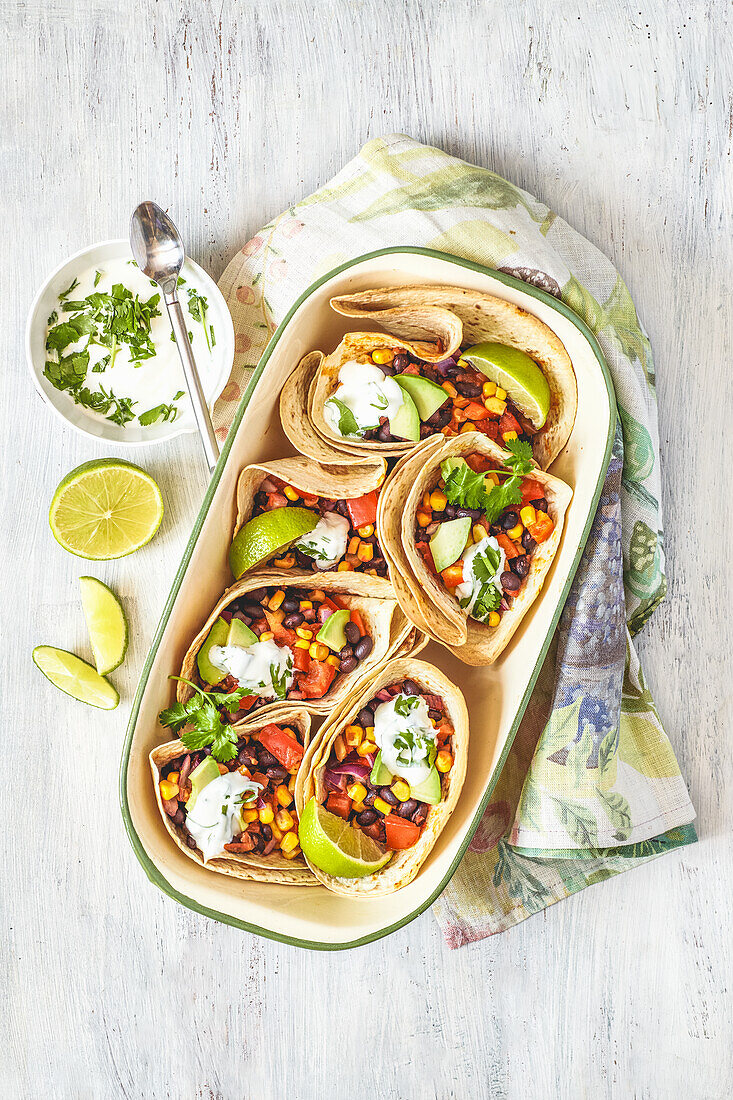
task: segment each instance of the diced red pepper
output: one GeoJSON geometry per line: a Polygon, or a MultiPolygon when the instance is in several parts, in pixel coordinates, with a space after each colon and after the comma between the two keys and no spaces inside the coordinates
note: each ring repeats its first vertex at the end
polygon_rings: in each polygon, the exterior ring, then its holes
{"type": "Polygon", "coordinates": [[[454,588],[463,582],[463,572],[464,564],[461,559],[457,562],[442,571],[441,576],[444,582],[448,588],[454,588]]]}
{"type": "Polygon", "coordinates": [[[293,666],[295,671],[302,672],[307,672],[309,668],[310,657],[307,649],[297,648],[293,648],[293,666]]]}
{"type": "Polygon", "coordinates": [[[326,803],[327,810],[335,815],[344,819],[348,819],[351,807],[351,800],[347,794],[343,794],[336,792],[332,792],[328,797],[326,803]]]}
{"type": "Polygon", "coordinates": [[[346,500],[346,504],[353,527],[358,529],[369,525],[373,525],[376,522],[378,494],[375,490],[363,496],[346,500]]]}
{"type": "Polygon", "coordinates": [[[535,522],[529,525],[528,529],[531,536],[537,543],[542,543],[551,535],[554,529],[554,523],[550,516],[542,512],[537,512],[535,522]]]}
{"type": "Polygon", "coordinates": [[[255,734],[258,740],[262,743],[266,750],[276,757],[283,767],[289,770],[299,766],[304,754],[304,749],[295,738],[275,724],[269,724],[255,734]]]}
{"type": "Polygon", "coordinates": [[[241,711],[249,711],[255,704],[257,700],[256,696],[251,695],[249,696],[245,696],[240,700],[238,709],[241,711]]]}
{"type": "Polygon", "coordinates": [[[351,610],[351,620],[358,628],[361,636],[364,636],[368,633],[366,629],[360,613],[356,610],[351,610]]]}
{"type": "Polygon", "coordinates": [[[542,484],[530,477],[527,477],[522,480],[521,490],[522,496],[522,506],[533,500],[544,498],[544,488],[542,484]]]}
{"type": "Polygon", "coordinates": [[[272,631],[274,635],[274,641],[277,645],[282,646],[286,645],[293,648],[297,639],[295,631],[284,627],[280,618],[276,613],[272,613],[268,609],[264,609],[268,629],[272,631]]]}
{"type": "Polygon", "coordinates": [[[496,536],[497,542],[504,552],[507,559],[511,559],[520,555],[520,552],[504,532],[499,532],[496,536]]]}
{"type": "Polygon", "coordinates": [[[304,699],[318,699],[324,697],[336,675],[336,669],[330,664],[312,659],[311,658],[307,675],[299,677],[298,687],[304,699]]]}
{"type": "Polygon", "coordinates": [[[401,850],[410,848],[418,841],[421,832],[420,827],[408,819],[389,813],[384,819],[387,847],[393,850],[401,850]]]}
{"type": "Polygon", "coordinates": [[[522,434],[522,426],[513,414],[507,410],[501,416],[499,422],[499,434],[503,437],[504,433],[514,431],[518,435],[522,434]]]}
{"type": "Polygon", "coordinates": [[[475,401],[470,401],[463,411],[464,413],[465,419],[474,422],[482,420],[486,417],[486,409],[484,405],[475,401]]]}

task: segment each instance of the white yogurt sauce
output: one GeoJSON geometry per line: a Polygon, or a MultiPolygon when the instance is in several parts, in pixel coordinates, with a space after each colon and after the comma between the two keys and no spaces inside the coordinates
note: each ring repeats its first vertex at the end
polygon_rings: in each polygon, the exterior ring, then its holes
{"type": "MultiPolygon", "coordinates": [[[[121,283],[144,303],[158,293],[160,316],[151,319],[150,336],[156,350],[155,356],[136,363],[130,361],[130,348],[126,343],[120,343],[112,364],[96,374],[92,368],[109,354],[110,349],[96,344],[89,344],[89,366],[84,385],[93,392],[103,389],[120,397],[132,399],[135,417],[161,404],[170,404],[180,390],[185,394],[175,402],[178,409],[176,420],[193,415],[176,344],[171,338],[172,331],[160,288],[149,280],[134,263],[120,257],[106,261],[98,268],[93,265],[76,273],[78,284],[68,296],[68,301],[80,301],[93,293],[111,293],[113,285],[121,283]],[[97,271],[102,275],[94,286],[97,271]]],[[[178,289],[187,329],[193,336],[192,347],[196,361],[204,377],[214,358],[207,345],[202,324],[191,317],[188,308],[188,289],[195,289],[199,294],[206,293],[190,279],[188,271],[184,269],[185,284],[178,289]]],[[[66,347],[62,354],[68,355],[86,348],[88,338],[82,337],[79,341],[66,347]]],[[[55,308],[58,315],[56,325],[74,314],[64,311],[62,301],[55,308]]],[[[88,408],[87,414],[103,422],[106,417],[88,408]]],[[[206,323],[212,324],[210,313],[206,323]]]]}
{"type": "Polygon", "coordinates": [[[480,621],[485,621],[477,615],[472,614],[476,602],[482,590],[489,584],[493,584],[502,596],[500,577],[505,568],[506,556],[494,536],[487,535],[472,546],[465,554],[463,560],[463,581],[455,588],[455,594],[459,601],[467,599],[470,601],[463,608],[467,613],[480,621]],[[489,576],[484,576],[485,569],[481,571],[481,577],[476,575],[477,559],[483,561],[485,567],[489,566],[485,554],[489,548],[497,552],[500,556],[499,564],[494,573],[489,576]]]}
{"type": "Polygon", "coordinates": [[[247,647],[232,645],[211,647],[209,658],[214,666],[231,675],[238,681],[239,686],[254,691],[258,697],[265,699],[284,698],[293,681],[293,660],[291,650],[286,646],[278,646],[273,639],[259,641],[247,647]],[[279,693],[273,682],[273,673],[280,687],[279,693]]]}
{"type": "Polygon", "coordinates": [[[379,418],[385,416],[390,422],[404,402],[403,392],[398,384],[390,377],[385,376],[376,365],[349,361],[342,366],[339,372],[339,385],[333,395],[324,403],[324,416],[329,426],[335,434],[355,438],[362,437],[367,430],[379,427],[379,418]],[[358,431],[344,432],[339,428],[342,412],[331,398],[336,398],[351,410],[358,426],[358,431]]]}
{"type": "Polygon", "coordinates": [[[235,771],[221,775],[206,785],[197,796],[193,810],[186,814],[186,826],[203,855],[204,862],[224,852],[224,845],[232,841],[234,834],[242,831],[239,815],[244,803],[254,804],[253,800],[263,786],[235,771]]]}
{"type": "Polygon", "coordinates": [[[374,738],[381,751],[382,759],[388,770],[408,782],[411,787],[417,786],[427,778],[431,767],[429,755],[436,741],[436,732],[432,725],[425,700],[419,696],[407,696],[400,693],[388,702],[384,702],[374,711],[374,738]]]}
{"type": "Polygon", "coordinates": [[[346,518],[335,512],[327,512],[319,520],[315,528],[296,543],[296,548],[316,560],[319,566],[327,568],[333,565],[343,557],[346,551],[350,526],[349,522],[346,518]]]}

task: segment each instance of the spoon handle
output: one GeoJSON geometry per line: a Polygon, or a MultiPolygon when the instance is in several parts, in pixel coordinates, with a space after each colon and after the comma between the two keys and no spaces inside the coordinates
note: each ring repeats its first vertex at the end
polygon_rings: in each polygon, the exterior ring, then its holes
{"type": "Polygon", "coordinates": [[[183,314],[175,289],[171,292],[165,293],[165,300],[182,365],[187,386],[209,469],[213,471],[219,456],[219,450],[189,339],[183,314]]]}

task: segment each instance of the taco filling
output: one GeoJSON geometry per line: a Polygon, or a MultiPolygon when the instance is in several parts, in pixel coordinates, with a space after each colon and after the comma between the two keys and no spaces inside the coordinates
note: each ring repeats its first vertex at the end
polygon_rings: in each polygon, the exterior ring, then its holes
{"type": "Polygon", "coordinates": [[[453,765],[452,740],[454,731],[441,696],[429,693],[407,678],[382,688],[359,712],[354,722],[336,736],[325,766],[325,809],[391,851],[411,848],[418,842],[432,807],[440,804],[453,765]]]}
{"type": "Polygon", "coordinates": [[[304,747],[293,728],[271,724],[242,736],[226,751],[234,753],[231,759],[218,763],[208,746],[201,751],[185,753],[165,764],[160,773],[159,789],[164,811],[174,824],[183,830],[188,848],[200,850],[204,864],[215,857],[250,854],[268,858],[274,851],[289,860],[300,854],[297,831],[298,819],[294,803],[295,778],[304,754],[304,747]]]}
{"type": "Polygon", "coordinates": [[[458,355],[437,363],[426,362],[403,350],[387,346],[373,351],[367,359],[346,361],[339,369],[336,390],[325,401],[323,415],[328,428],[343,438],[387,443],[408,441],[417,442],[439,433],[447,437],[477,430],[501,445],[517,439],[531,443],[536,433],[545,425],[550,407],[550,387],[539,365],[526,353],[506,345],[487,343],[464,348],[458,355]]]}
{"type": "Polygon", "coordinates": [[[468,617],[495,628],[526,582],[537,547],[550,537],[555,528],[541,484],[529,475],[532,465],[528,444],[509,440],[510,458],[505,469],[484,454],[472,453],[463,458],[447,458],[441,464],[441,475],[433,489],[425,492],[417,512],[414,534],[417,549],[429,569],[455,598],[468,617]]]}
{"type": "Polygon", "coordinates": [[[273,586],[252,589],[236,598],[219,614],[197,654],[196,660],[200,679],[205,693],[215,688],[213,700],[224,722],[235,723],[242,720],[246,713],[261,705],[284,700],[317,700],[323,698],[341,674],[352,672],[372,651],[374,642],[357,610],[350,610],[340,596],[321,591],[273,586]]]}
{"type": "Polygon", "coordinates": [[[371,575],[386,577],[387,567],[375,531],[378,497],[378,489],[353,499],[339,500],[306,493],[270,473],[262,482],[254,496],[251,518],[236,534],[230,556],[235,574],[239,576],[244,570],[234,566],[235,558],[248,553],[248,545],[257,539],[258,549],[269,536],[274,547],[289,543],[287,549],[267,557],[258,553],[257,565],[269,560],[274,567],[281,569],[297,568],[317,572],[332,571],[362,571],[371,575]]]}

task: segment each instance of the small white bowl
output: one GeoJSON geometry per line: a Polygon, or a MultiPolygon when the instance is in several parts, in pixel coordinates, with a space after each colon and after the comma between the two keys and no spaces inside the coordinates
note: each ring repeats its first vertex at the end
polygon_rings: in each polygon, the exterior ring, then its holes
{"type": "MultiPolygon", "coordinates": [[[[179,415],[175,420],[144,427],[131,420],[125,427],[100,418],[74,402],[68,393],[56,389],[45,377],[43,372],[47,358],[45,344],[48,317],[58,306],[58,297],[80,271],[90,266],[100,266],[113,259],[132,259],[129,242],[124,239],[101,242],[81,250],[59,265],[45,281],[36,295],[29,313],[26,329],[26,358],[35,388],[53,412],[83,434],[98,440],[105,440],[120,446],[136,446],[163,442],[183,434],[196,432],[197,428],[188,398],[182,401],[179,415]]],[[[216,342],[210,362],[197,362],[202,384],[210,410],[221,393],[230,375],[234,354],[234,332],[231,316],[223,296],[214,281],[199,265],[186,257],[182,272],[207,298],[209,305],[208,316],[215,329],[216,342]]]]}

